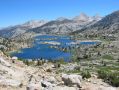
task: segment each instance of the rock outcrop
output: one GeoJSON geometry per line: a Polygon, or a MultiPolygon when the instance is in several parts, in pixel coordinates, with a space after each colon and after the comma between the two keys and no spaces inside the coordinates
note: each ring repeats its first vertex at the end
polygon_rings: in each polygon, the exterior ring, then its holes
{"type": "Polygon", "coordinates": [[[79,87],[80,89],[81,86],[82,76],[78,75],[73,75],[75,74],[69,75],[63,74],[62,76],[62,80],[63,80],[65,85],[70,86],[74,86],[75,85],[79,87]]]}
{"type": "Polygon", "coordinates": [[[3,59],[3,58],[0,57],[0,62],[1,64],[6,66],[9,67],[11,66],[11,64],[3,59]]]}
{"type": "Polygon", "coordinates": [[[27,90],[42,90],[41,83],[30,83],[29,85],[28,83],[27,90]]]}
{"type": "Polygon", "coordinates": [[[54,87],[50,87],[43,89],[46,90],[80,90],[78,88],[74,87],[61,86],[58,86],[54,87]]]}

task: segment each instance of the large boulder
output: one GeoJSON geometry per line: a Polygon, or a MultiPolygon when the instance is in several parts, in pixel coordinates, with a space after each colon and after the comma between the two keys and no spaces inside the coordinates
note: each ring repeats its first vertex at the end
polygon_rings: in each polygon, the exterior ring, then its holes
{"type": "Polygon", "coordinates": [[[68,86],[72,86],[77,85],[80,89],[81,86],[82,76],[78,75],[70,74],[72,75],[63,74],[62,77],[63,82],[64,80],[64,84],[68,86]]]}
{"type": "Polygon", "coordinates": [[[50,77],[48,77],[47,81],[53,84],[57,82],[57,80],[52,76],[50,77]]]}
{"type": "Polygon", "coordinates": [[[81,90],[85,90],[119,90],[113,87],[97,87],[93,86],[95,87],[88,86],[88,87],[81,90]]]}
{"type": "Polygon", "coordinates": [[[41,83],[30,83],[29,85],[28,83],[27,90],[42,90],[41,83]]]}
{"type": "Polygon", "coordinates": [[[119,89],[118,89],[114,87],[102,85],[100,85],[88,83],[89,84],[85,84],[82,88],[82,90],[119,90],[119,89]]]}
{"type": "Polygon", "coordinates": [[[66,71],[70,71],[74,70],[78,67],[80,67],[80,66],[76,64],[71,64],[71,63],[67,65],[62,66],[64,67],[62,68],[66,71]]]}
{"type": "Polygon", "coordinates": [[[11,64],[3,59],[4,58],[0,57],[0,62],[1,64],[6,66],[9,67],[11,66],[11,64]]]}
{"type": "Polygon", "coordinates": [[[56,86],[56,84],[53,84],[47,81],[43,80],[41,80],[41,83],[42,87],[49,87],[56,86]]]}
{"type": "Polygon", "coordinates": [[[0,85],[10,86],[14,87],[18,87],[22,84],[21,81],[10,79],[1,78],[0,81],[0,85]]]}
{"type": "Polygon", "coordinates": [[[101,87],[96,90],[118,90],[116,88],[112,87],[101,87]]]}
{"type": "Polygon", "coordinates": [[[61,86],[57,86],[53,87],[49,87],[44,89],[45,90],[80,90],[78,88],[74,87],[61,86]]]}

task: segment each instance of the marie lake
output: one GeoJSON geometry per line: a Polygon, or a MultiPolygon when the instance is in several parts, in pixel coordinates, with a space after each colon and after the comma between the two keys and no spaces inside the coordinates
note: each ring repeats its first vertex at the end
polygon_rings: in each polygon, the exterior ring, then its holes
{"type": "MultiPolygon", "coordinates": [[[[58,49],[59,48],[67,48],[74,46],[75,45],[71,45],[71,43],[75,41],[71,40],[69,36],[62,36],[46,35],[39,35],[41,36],[36,36],[34,39],[33,46],[29,48],[25,48],[20,50],[20,52],[14,52],[10,55],[13,56],[15,56],[22,59],[39,59],[43,58],[41,59],[51,60],[55,60],[64,59],[66,61],[70,61],[72,56],[72,55],[70,51],[66,52],[63,51],[58,49]],[[59,47],[57,48],[53,48],[55,47],[59,47]]],[[[81,43],[84,44],[95,44],[94,42],[92,43],[81,43]]]]}

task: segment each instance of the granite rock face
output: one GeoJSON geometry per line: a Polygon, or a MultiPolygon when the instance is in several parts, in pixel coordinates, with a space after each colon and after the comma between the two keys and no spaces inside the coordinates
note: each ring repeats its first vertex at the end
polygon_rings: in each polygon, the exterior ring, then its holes
{"type": "Polygon", "coordinates": [[[11,64],[3,59],[3,58],[0,57],[0,62],[1,64],[6,66],[9,67],[11,66],[11,64]]]}
{"type": "Polygon", "coordinates": [[[62,80],[63,80],[65,85],[70,86],[76,85],[77,86],[80,88],[81,86],[82,76],[78,75],[73,75],[75,74],[68,75],[64,74],[63,76],[62,74],[62,80]]]}
{"type": "Polygon", "coordinates": [[[55,86],[57,87],[52,87],[46,88],[43,90],[80,90],[78,88],[74,87],[61,86],[55,86]]]}

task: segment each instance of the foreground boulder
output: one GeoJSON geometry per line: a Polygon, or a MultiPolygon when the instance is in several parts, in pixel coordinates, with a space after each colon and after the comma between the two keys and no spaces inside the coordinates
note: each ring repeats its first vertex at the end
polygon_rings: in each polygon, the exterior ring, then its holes
{"type": "Polygon", "coordinates": [[[94,87],[89,86],[86,88],[81,89],[84,90],[119,90],[113,87],[98,87],[94,86],[94,87]]]}
{"type": "Polygon", "coordinates": [[[0,62],[1,64],[6,66],[9,67],[11,66],[11,64],[3,59],[4,58],[0,57],[0,62]]]}
{"type": "Polygon", "coordinates": [[[16,80],[10,79],[1,78],[0,81],[0,85],[9,86],[16,87],[20,87],[20,86],[22,83],[21,82],[16,80]]]}
{"type": "Polygon", "coordinates": [[[74,87],[61,86],[57,86],[53,87],[49,87],[42,90],[80,90],[78,88],[74,87]]]}
{"type": "Polygon", "coordinates": [[[119,90],[119,88],[108,86],[96,84],[88,83],[86,84],[84,86],[83,85],[81,90],[119,90]]]}
{"type": "Polygon", "coordinates": [[[55,78],[52,76],[50,77],[49,77],[47,81],[53,84],[55,84],[57,82],[55,78]]]}
{"type": "Polygon", "coordinates": [[[74,86],[75,85],[80,88],[81,86],[82,76],[78,75],[73,75],[75,74],[70,75],[64,74],[62,76],[62,80],[63,80],[65,85],[70,86],[74,86]]]}
{"type": "Polygon", "coordinates": [[[57,85],[51,83],[47,81],[41,81],[42,88],[43,87],[52,87],[57,85]]]}
{"type": "Polygon", "coordinates": [[[39,83],[30,83],[29,85],[28,83],[27,90],[42,90],[41,84],[39,83]]]}

